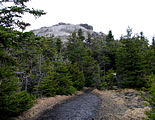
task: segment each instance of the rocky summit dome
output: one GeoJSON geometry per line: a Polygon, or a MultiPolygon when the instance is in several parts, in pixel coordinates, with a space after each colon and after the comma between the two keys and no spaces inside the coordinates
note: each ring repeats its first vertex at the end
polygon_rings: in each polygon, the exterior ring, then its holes
{"type": "Polygon", "coordinates": [[[88,33],[94,37],[100,36],[102,36],[100,35],[104,33],[98,33],[93,31],[93,27],[91,25],[85,24],[77,24],[77,25],[66,23],[60,22],[62,23],[59,23],[50,27],[42,27],[39,29],[37,29],[33,30],[34,34],[38,36],[51,37],[49,36],[60,37],[64,43],[66,41],[68,36],[75,31],[76,33],[80,28],[83,32],[83,36],[84,35],[86,39],[88,37],[88,33]]]}

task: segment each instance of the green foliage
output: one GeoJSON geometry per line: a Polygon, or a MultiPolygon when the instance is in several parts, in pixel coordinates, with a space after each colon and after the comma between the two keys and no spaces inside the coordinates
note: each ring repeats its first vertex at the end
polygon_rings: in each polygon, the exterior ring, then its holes
{"type": "Polygon", "coordinates": [[[145,56],[145,60],[146,62],[145,67],[146,75],[149,75],[151,73],[155,74],[155,56],[154,47],[152,46],[150,46],[145,53],[146,55],[145,56]]]}
{"type": "Polygon", "coordinates": [[[55,81],[54,79],[53,76],[54,78],[54,73],[52,72],[48,72],[41,82],[40,89],[41,94],[47,96],[48,97],[55,96],[58,88],[56,87],[58,87],[56,79],[55,81]]]}
{"type": "Polygon", "coordinates": [[[78,67],[76,63],[75,63],[72,65],[73,64],[69,65],[69,71],[71,78],[72,83],[73,81],[73,88],[74,86],[77,90],[81,90],[84,86],[85,85],[84,76],[82,71],[79,71],[78,67]]]}
{"type": "Polygon", "coordinates": [[[107,89],[108,85],[107,82],[100,82],[98,86],[97,85],[97,89],[102,90],[107,89]]]}
{"type": "Polygon", "coordinates": [[[22,5],[26,4],[24,3],[29,1],[31,0],[2,0],[2,2],[13,2],[17,5],[21,4],[22,5]]]}
{"type": "Polygon", "coordinates": [[[96,85],[96,81],[94,79],[95,73],[98,69],[97,70],[96,61],[92,58],[94,57],[89,56],[85,56],[83,59],[82,63],[83,71],[85,79],[85,86],[90,87],[92,87],[96,85]]]}
{"type": "Polygon", "coordinates": [[[42,96],[68,95],[73,93],[77,90],[81,90],[84,86],[91,87],[96,87],[100,89],[112,89],[116,83],[113,72],[117,71],[117,78],[121,87],[143,87],[147,85],[150,96],[148,100],[153,107],[152,111],[148,112],[148,117],[154,119],[155,83],[153,75],[147,78],[146,76],[151,73],[155,74],[155,60],[154,43],[152,46],[148,46],[148,42],[141,32],[141,36],[132,36],[132,30],[128,27],[127,35],[122,37],[120,41],[115,41],[111,30],[108,35],[101,38],[95,38],[88,32],[88,38],[85,38],[81,29],[79,29],[77,33],[75,32],[68,38],[68,42],[63,44],[60,38],[48,37],[50,38],[42,37],[38,37],[33,34],[33,32],[20,32],[15,30],[15,26],[20,29],[24,30],[29,24],[24,22],[20,19],[24,13],[29,13],[35,16],[39,16],[46,13],[39,10],[29,9],[24,3],[30,0],[21,0],[19,1],[15,1],[15,6],[1,8],[0,15],[0,86],[0,105],[1,119],[8,119],[8,117],[15,116],[30,108],[33,104],[34,96],[29,95],[28,93],[37,95],[37,97],[42,96]]]}
{"type": "Polygon", "coordinates": [[[15,72],[17,69],[14,59],[13,59],[5,54],[7,53],[4,53],[2,57],[4,58],[0,60],[0,95],[0,113],[1,111],[0,119],[6,119],[10,117],[19,115],[19,114],[28,109],[32,107],[33,103],[33,97],[29,96],[27,92],[25,91],[19,92],[17,91],[20,91],[20,84],[19,79],[16,75],[15,72]]]}
{"type": "Polygon", "coordinates": [[[56,41],[56,49],[58,52],[59,54],[61,52],[62,46],[62,42],[60,38],[57,38],[56,41]]]}
{"type": "Polygon", "coordinates": [[[15,48],[19,47],[19,39],[20,41],[19,37],[20,38],[19,36],[21,35],[21,32],[10,30],[12,29],[8,29],[1,26],[0,29],[0,47],[5,48],[15,48]]]}
{"type": "Polygon", "coordinates": [[[0,90],[0,95],[6,95],[10,93],[10,92],[14,92],[18,90],[19,90],[19,81],[17,77],[13,75],[10,74],[13,74],[9,71],[4,71],[7,72],[3,74],[2,71],[1,72],[0,70],[1,74],[5,75],[4,74],[7,74],[7,78],[6,75],[4,79],[1,79],[0,90]]]}
{"type": "Polygon", "coordinates": [[[83,39],[79,39],[82,38],[75,33],[77,32],[72,33],[72,35],[68,38],[69,42],[68,40],[67,45],[66,55],[72,63],[76,63],[74,62],[78,63],[78,66],[81,70],[81,62],[83,58],[87,53],[85,48],[84,46],[83,39]]]}
{"type": "Polygon", "coordinates": [[[54,63],[55,66],[53,71],[47,73],[46,75],[41,82],[40,89],[40,91],[43,95],[48,96],[53,96],[57,94],[60,95],[67,95],[75,93],[76,89],[73,84],[73,82],[71,78],[71,76],[68,70],[68,66],[63,63],[62,63],[59,61],[58,61],[54,63]]]}
{"type": "Polygon", "coordinates": [[[150,96],[144,99],[147,100],[150,104],[152,106],[152,110],[148,111],[147,114],[148,118],[146,119],[150,120],[154,120],[155,118],[155,77],[152,73],[149,77],[148,75],[147,87],[147,91],[149,95],[150,96]]]}
{"type": "Polygon", "coordinates": [[[30,96],[27,92],[27,91],[21,91],[23,90],[23,86],[26,86],[24,90],[27,90],[29,76],[31,76],[34,71],[33,72],[32,67],[35,62],[34,60],[32,63],[32,53],[34,53],[33,49],[36,43],[34,34],[31,32],[22,33],[14,29],[20,29],[24,30],[29,24],[22,21],[22,15],[24,15],[24,13],[29,13],[37,17],[38,16],[45,14],[43,11],[39,10],[30,9],[24,4],[30,0],[16,0],[12,1],[16,4],[10,4],[11,6],[8,4],[4,4],[8,7],[3,7],[3,2],[10,2],[9,0],[5,0],[7,1],[0,2],[1,6],[0,13],[0,114],[0,119],[9,119],[9,117],[16,116],[23,112],[24,111],[32,107],[34,99],[34,96],[30,96]]]}
{"type": "MultiPolygon", "coordinates": [[[[23,22],[22,18],[21,20],[23,14],[26,13],[28,13],[34,15],[36,17],[40,17],[40,16],[45,14],[46,13],[42,10],[36,10],[32,8],[33,9],[28,8],[24,3],[28,2],[28,0],[23,0],[25,1],[20,2],[22,1],[18,2],[15,2],[15,5],[10,6],[6,7],[1,7],[0,12],[0,26],[2,26],[8,28],[15,29],[17,27],[20,29],[24,30],[24,29],[31,24],[23,22]]],[[[8,2],[10,1],[6,1],[4,2],[8,2]]]]}
{"type": "Polygon", "coordinates": [[[95,73],[98,73],[95,71],[98,71],[96,62],[92,56],[92,52],[90,48],[87,47],[83,41],[84,39],[82,30],[79,30],[77,35],[75,32],[69,37],[69,40],[67,44],[66,55],[66,57],[70,60],[72,64],[77,63],[79,71],[83,71],[85,83],[86,86],[94,86],[96,85],[96,81],[94,79],[95,73]]]}
{"type": "Polygon", "coordinates": [[[107,87],[108,89],[112,89],[114,85],[115,80],[114,82],[115,78],[114,77],[114,70],[111,69],[107,71],[105,78],[105,82],[107,83],[107,87]]]}
{"type": "Polygon", "coordinates": [[[108,44],[113,41],[114,41],[114,39],[111,29],[106,37],[106,40],[108,44]]]}
{"type": "Polygon", "coordinates": [[[153,107],[152,110],[151,110],[147,112],[146,111],[147,116],[146,120],[154,120],[155,118],[155,107],[153,107]]]}
{"type": "Polygon", "coordinates": [[[103,89],[113,89],[113,86],[116,85],[116,79],[114,75],[114,70],[113,69],[109,69],[106,73],[106,74],[104,77],[103,75],[101,81],[97,87],[97,88],[102,90],[103,89]]]}
{"type": "Polygon", "coordinates": [[[117,50],[116,63],[117,71],[121,86],[128,87],[143,87],[145,83],[144,74],[145,76],[145,67],[146,63],[145,56],[145,51],[147,48],[147,41],[139,38],[138,35],[136,38],[135,36],[131,38],[130,39],[130,35],[127,35],[127,38],[122,38],[121,43],[122,43],[121,47],[117,50]]]}
{"type": "Polygon", "coordinates": [[[23,92],[12,92],[6,95],[6,94],[2,96],[0,96],[0,113],[1,111],[0,118],[1,120],[6,119],[10,118],[8,117],[16,116],[32,107],[34,102],[33,102],[35,98],[34,96],[30,96],[26,91],[21,91],[23,92]]]}
{"type": "Polygon", "coordinates": [[[68,66],[63,63],[59,62],[56,62],[55,65],[54,72],[55,70],[53,77],[54,81],[56,81],[57,87],[56,95],[57,94],[62,95],[66,95],[73,94],[76,90],[77,89],[73,87],[73,82],[71,81],[71,77],[68,71],[68,66]]]}
{"type": "Polygon", "coordinates": [[[84,38],[82,29],[79,29],[78,32],[78,36],[79,40],[83,41],[84,39],[85,41],[85,36],[84,38]]]}

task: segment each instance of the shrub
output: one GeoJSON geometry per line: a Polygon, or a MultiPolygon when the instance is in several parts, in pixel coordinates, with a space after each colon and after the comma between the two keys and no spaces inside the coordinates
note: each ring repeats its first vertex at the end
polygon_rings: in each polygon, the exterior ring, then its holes
{"type": "Polygon", "coordinates": [[[148,117],[148,118],[145,119],[150,120],[155,120],[155,77],[152,73],[149,77],[148,75],[147,87],[149,87],[147,89],[149,96],[148,98],[145,98],[150,104],[152,106],[152,110],[151,110],[147,112],[146,113],[148,117]]]}
{"type": "Polygon", "coordinates": [[[18,115],[22,113],[22,112],[27,110],[31,108],[33,105],[35,97],[34,96],[30,96],[26,91],[21,91],[23,92],[13,92],[8,95],[1,96],[0,99],[0,118],[1,120],[5,119],[5,120],[9,118],[9,117],[13,117],[18,115]]]}
{"type": "Polygon", "coordinates": [[[40,93],[45,96],[50,97],[55,96],[56,95],[57,87],[57,83],[58,82],[54,81],[53,76],[54,78],[54,73],[50,72],[48,72],[46,76],[45,76],[41,82],[40,89],[40,93]]]}
{"type": "Polygon", "coordinates": [[[84,75],[82,71],[79,71],[78,67],[76,63],[72,64],[69,66],[69,71],[71,78],[72,83],[73,81],[73,87],[74,87],[78,90],[80,90],[84,87],[85,83],[84,79],[84,75]]]}

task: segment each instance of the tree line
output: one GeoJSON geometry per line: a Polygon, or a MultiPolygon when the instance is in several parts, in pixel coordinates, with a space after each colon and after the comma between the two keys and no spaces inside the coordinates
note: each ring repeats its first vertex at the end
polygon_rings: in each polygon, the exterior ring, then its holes
{"type": "Polygon", "coordinates": [[[88,33],[87,37],[83,36],[83,32],[80,28],[78,32],[74,32],[68,37],[68,41],[64,44],[60,38],[48,37],[41,37],[35,36],[33,32],[22,32],[14,28],[17,28],[23,30],[30,24],[20,21],[21,15],[27,12],[36,16],[40,16],[46,13],[41,10],[36,10],[27,8],[24,3],[29,0],[25,1],[14,1],[15,6],[7,7],[2,8],[0,12],[0,62],[0,105],[1,119],[7,119],[10,117],[19,115],[24,111],[32,107],[36,98],[39,97],[61,95],[67,95],[72,94],[86,86],[101,89],[131,88],[145,88],[151,97],[146,98],[153,107],[152,111],[148,112],[148,118],[154,118],[155,87],[155,80],[154,76],[155,72],[155,38],[152,39],[152,45],[149,45],[147,40],[143,33],[133,35],[131,27],[127,29],[127,34],[123,36],[118,40],[115,40],[111,30],[105,37],[95,37],[95,38],[88,33]]]}

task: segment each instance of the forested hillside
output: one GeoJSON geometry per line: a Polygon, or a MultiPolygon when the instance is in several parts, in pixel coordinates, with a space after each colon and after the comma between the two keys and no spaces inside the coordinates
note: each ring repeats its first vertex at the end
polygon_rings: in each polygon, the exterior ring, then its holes
{"type": "Polygon", "coordinates": [[[127,29],[127,35],[121,36],[120,40],[115,40],[111,30],[104,38],[92,37],[88,32],[88,38],[85,38],[81,29],[77,32],[73,32],[68,38],[67,42],[63,43],[60,38],[50,37],[41,37],[35,36],[33,32],[21,32],[15,28],[24,30],[29,24],[19,20],[25,12],[38,16],[45,14],[44,11],[31,9],[28,8],[23,4],[29,0],[21,2],[15,2],[14,6],[5,7],[0,10],[0,82],[0,119],[6,119],[9,117],[15,116],[32,107],[35,99],[36,98],[44,96],[66,95],[73,94],[76,90],[81,90],[84,86],[88,87],[92,87],[100,89],[132,88],[139,88],[137,89],[145,88],[151,97],[146,98],[154,108],[148,114],[151,119],[155,118],[155,80],[154,76],[155,72],[155,39],[152,40],[152,45],[149,45],[147,40],[143,33],[133,35],[131,27],[127,29]]]}

